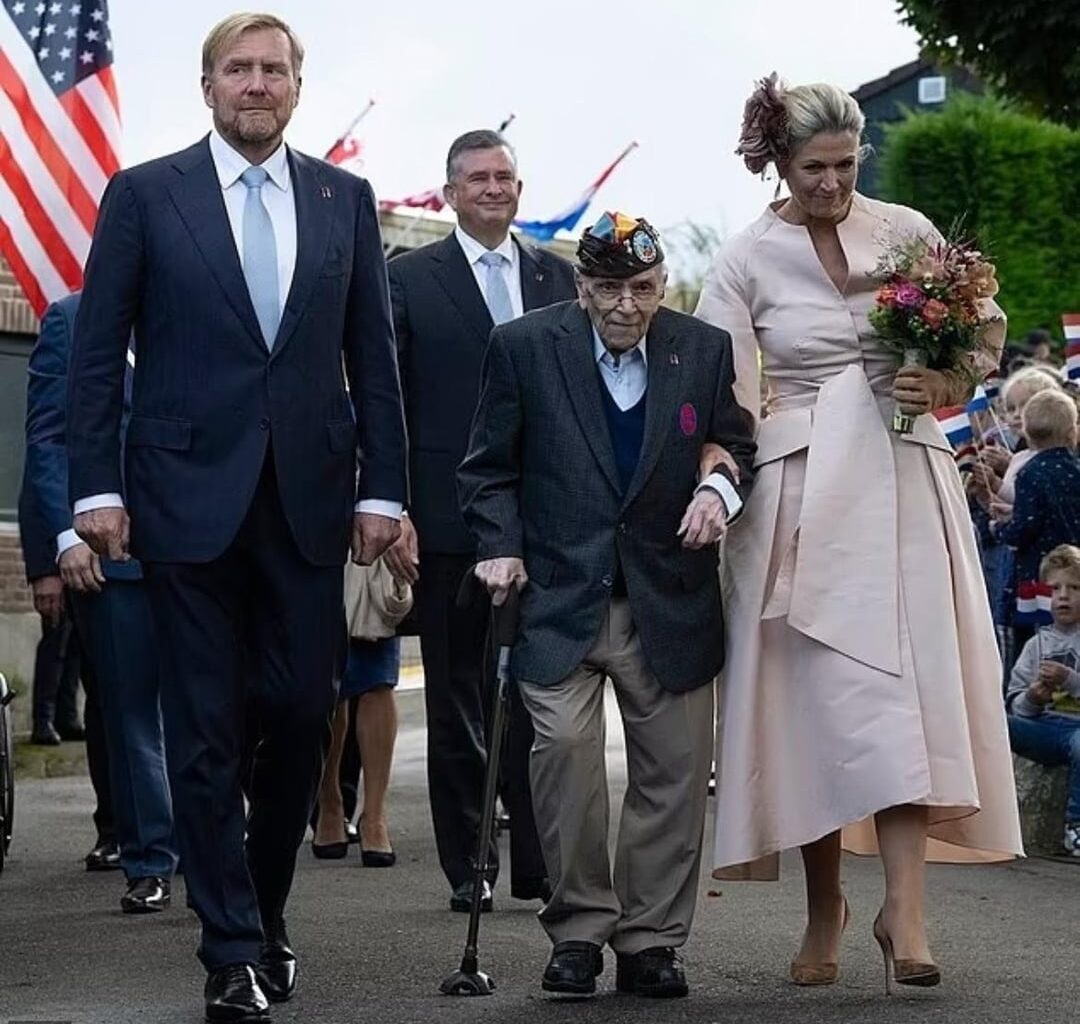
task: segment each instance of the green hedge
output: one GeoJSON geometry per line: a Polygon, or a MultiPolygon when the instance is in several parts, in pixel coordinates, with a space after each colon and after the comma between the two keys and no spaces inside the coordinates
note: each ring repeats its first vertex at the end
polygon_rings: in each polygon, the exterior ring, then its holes
{"type": "Polygon", "coordinates": [[[887,127],[881,159],[883,198],[920,209],[944,231],[959,216],[963,216],[966,232],[974,234],[997,266],[1001,290],[999,301],[1009,315],[1009,337],[1018,338],[1034,327],[1046,326],[1060,339],[1062,312],[1080,312],[1080,132],[1022,115],[993,98],[958,95],[941,112],[911,114],[903,121],[887,127]]]}

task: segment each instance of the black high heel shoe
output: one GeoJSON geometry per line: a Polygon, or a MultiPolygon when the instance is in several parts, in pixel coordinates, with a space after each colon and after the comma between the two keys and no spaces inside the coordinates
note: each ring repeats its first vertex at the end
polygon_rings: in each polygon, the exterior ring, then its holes
{"type": "Polygon", "coordinates": [[[320,844],[312,840],[311,847],[313,855],[318,859],[344,859],[347,855],[349,842],[345,841],[320,844]]]}

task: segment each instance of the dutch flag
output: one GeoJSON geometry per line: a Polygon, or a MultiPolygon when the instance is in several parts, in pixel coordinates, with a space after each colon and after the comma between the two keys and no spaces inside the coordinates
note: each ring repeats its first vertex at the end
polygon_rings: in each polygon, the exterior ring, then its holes
{"type": "Polygon", "coordinates": [[[967,406],[956,406],[937,409],[933,413],[950,444],[954,449],[958,449],[972,441],[974,436],[967,406]]]}
{"type": "Polygon", "coordinates": [[[967,404],[966,408],[969,415],[976,413],[989,411],[990,405],[989,397],[986,390],[982,385],[978,385],[975,390],[974,394],[967,404]]]}
{"type": "Polygon", "coordinates": [[[1063,314],[1062,319],[1066,348],[1066,368],[1068,379],[1073,380],[1080,378],[1080,314],[1074,313],[1072,314],[1063,314]]]}
{"type": "Polygon", "coordinates": [[[1049,584],[1035,581],[1023,581],[1018,583],[1017,594],[1015,624],[1038,626],[1052,623],[1051,608],[1052,591],[1049,584]]]}

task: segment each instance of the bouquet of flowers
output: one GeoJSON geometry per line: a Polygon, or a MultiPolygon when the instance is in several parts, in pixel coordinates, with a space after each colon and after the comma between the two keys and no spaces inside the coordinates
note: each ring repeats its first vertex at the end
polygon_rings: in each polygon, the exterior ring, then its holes
{"type": "MultiPolygon", "coordinates": [[[[874,308],[869,312],[869,321],[886,346],[895,350],[905,366],[921,366],[937,370],[971,370],[970,355],[977,350],[988,322],[980,309],[980,300],[992,298],[998,290],[994,267],[971,242],[959,240],[955,228],[948,239],[932,240],[919,236],[907,237],[886,246],[874,274],[881,283],[874,308]]],[[[912,430],[915,418],[897,411],[892,428],[902,433],[912,430]]]]}

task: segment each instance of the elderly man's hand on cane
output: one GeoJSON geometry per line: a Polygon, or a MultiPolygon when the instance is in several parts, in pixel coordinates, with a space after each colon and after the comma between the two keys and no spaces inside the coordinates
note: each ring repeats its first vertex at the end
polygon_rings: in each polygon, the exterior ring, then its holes
{"type": "Polygon", "coordinates": [[[478,562],[474,568],[474,575],[487,588],[494,606],[501,606],[509,594],[511,587],[515,587],[520,591],[528,581],[523,560],[519,558],[493,558],[478,562]]]}

